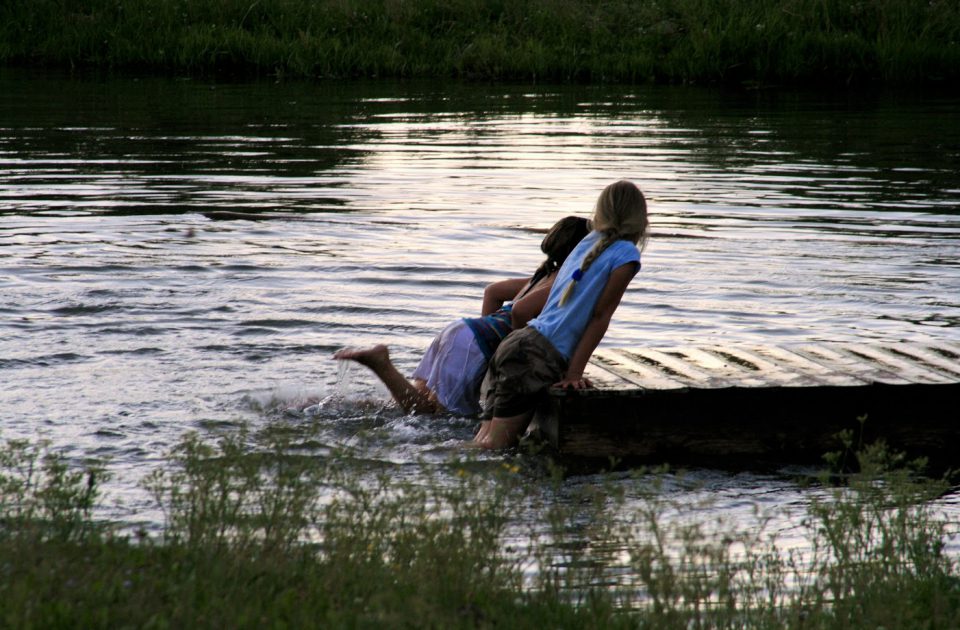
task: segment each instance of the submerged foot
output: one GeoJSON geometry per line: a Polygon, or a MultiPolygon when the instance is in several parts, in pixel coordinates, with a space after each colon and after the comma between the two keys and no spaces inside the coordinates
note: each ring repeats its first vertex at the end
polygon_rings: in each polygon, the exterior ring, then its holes
{"type": "Polygon", "coordinates": [[[482,420],[479,429],[473,440],[474,443],[477,447],[481,443],[488,439],[490,430],[490,420],[482,420]]]}
{"type": "Polygon", "coordinates": [[[530,421],[530,414],[507,418],[496,418],[481,426],[480,430],[471,445],[478,448],[490,450],[498,450],[508,448],[516,445],[530,421]]]}
{"type": "Polygon", "coordinates": [[[372,368],[390,363],[388,347],[383,344],[361,349],[351,348],[345,348],[334,353],[333,358],[339,360],[354,360],[361,364],[372,368]]]}

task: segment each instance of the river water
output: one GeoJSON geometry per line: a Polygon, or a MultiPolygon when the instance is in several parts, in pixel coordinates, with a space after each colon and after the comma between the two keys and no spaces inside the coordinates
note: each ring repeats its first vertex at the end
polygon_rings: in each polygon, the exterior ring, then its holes
{"type": "MultiPolygon", "coordinates": [[[[0,423],[3,437],[46,438],[73,460],[106,459],[113,477],[106,488],[107,518],[153,523],[159,516],[139,483],[187,430],[206,434],[275,422],[312,423],[323,445],[355,445],[365,460],[412,477],[452,456],[476,426],[469,418],[408,418],[389,405],[386,391],[363,367],[340,365],[329,357],[337,348],[387,342],[400,370],[410,372],[432,337],[450,320],[479,312],[482,288],[492,280],[529,274],[540,261],[539,233],[565,214],[588,215],[599,191],[614,179],[631,178],[646,192],[652,216],[652,239],[603,345],[782,344],[817,341],[960,341],[960,98],[935,94],[735,92],[683,87],[609,87],[371,82],[331,83],[217,83],[199,80],[74,78],[6,71],[0,75],[0,423]],[[319,400],[313,415],[295,411],[319,400]]],[[[754,509],[802,504],[808,493],[787,474],[698,470],[690,474],[716,502],[710,514],[748,521],[754,509]]],[[[591,474],[567,478],[569,488],[594,483],[591,474]]],[[[483,455],[492,467],[511,455],[483,455]]]]}

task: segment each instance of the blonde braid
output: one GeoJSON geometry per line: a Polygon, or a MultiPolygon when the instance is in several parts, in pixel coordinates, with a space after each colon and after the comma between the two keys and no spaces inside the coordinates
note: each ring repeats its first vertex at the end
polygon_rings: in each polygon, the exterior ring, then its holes
{"type": "Polygon", "coordinates": [[[572,294],[577,283],[587,271],[595,260],[611,245],[621,237],[616,230],[609,229],[604,231],[602,236],[586,255],[580,267],[574,274],[564,291],[559,301],[559,306],[564,306],[572,294]]]}

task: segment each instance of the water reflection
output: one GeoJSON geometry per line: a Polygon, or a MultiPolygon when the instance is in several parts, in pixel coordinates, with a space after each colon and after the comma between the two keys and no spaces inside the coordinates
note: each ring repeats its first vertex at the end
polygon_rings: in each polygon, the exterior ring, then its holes
{"type": "MultiPolygon", "coordinates": [[[[712,205],[724,216],[809,209],[812,213],[873,209],[955,212],[960,162],[960,133],[955,100],[871,94],[826,99],[821,96],[726,93],[689,89],[541,88],[414,84],[204,84],[178,80],[98,81],[19,80],[15,75],[3,77],[4,136],[0,142],[8,211],[41,212],[57,208],[103,213],[167,213],[204,211],[210,207],[248,212],[340,212],[366,204],[355,193],[354,174],[381,173],[383,186],[449,178],[477,188],[473,194],[495,195],[487,169],[498,169],[497,178],[509,180],[536,169],[535,190],[561,189],[573,195],[565,171],[574,168],[590,192],[615,171],[647,183],[664,203],[712,205]]],[[[411,202],[401,196],[385,196],[394,206],[411,202]]],[[[437,199],[437,208],[461,198],[437,199]]]]}
{"type": "MultiPolygon", "coordinates": [[[[635,178],[650,197],[654,231],[641,274],[631,287],[604,342],[614,346],[960,339],[960,104],[955,97],[734,93],[695,89],[397,83],[219,84],[167,79],[101,81],[28,76],[0,73],[0,412],[4,437],[45,435],[77,458],[110,455],[116,475],[109,492],[126,501],[120,516],[150,512],[137,481],[187,429],[213,433],[247,423],[282,421],[317,426],[321,445],[351,444],[370,433],[360,459],[415,475],[420,466],[445,460],[474,428],[471,419],[409,419],[384,406],[387,394],[363,369],[343,372],[328,355],[341,346],[387,342],[400,369],[410,370],[433,335],[450,320],[476,312],[485,283],[532,271],[540,260],[538,232],[566,214],[588,214],[599,189],[617,177],[635,178]]],[[[712,493],[727,497],[733,519],[748,520],[744,505],[789,505],[805,494],[789,480],[706,472],[712,493]]]]}

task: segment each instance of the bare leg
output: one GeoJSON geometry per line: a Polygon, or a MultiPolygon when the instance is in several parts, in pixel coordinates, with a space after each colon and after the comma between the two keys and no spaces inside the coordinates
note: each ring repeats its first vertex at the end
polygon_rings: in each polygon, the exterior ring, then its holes
{"type": "Polygon", "coordinates": [[[342,349],[334,354],[333,358],[340,360],[353,360],[371,369],[380,380],[384,383],[394,399],[405,412],[422,413],[434,413],[439,411],[439,406],[423,380],[418,380],[413,383],[409,381],[399,372],[390,359],[388,347],[384,345],[378,345],[363,349],[342,349]]]}
{"type": "Polygon", "coordinates": [[[515,445],[532,418],[532,411],[520,415],[506,418],[493,418],[485,428],[483,424],[474,441],[478,447],[486,449],[501,449],[515,445]]]}

